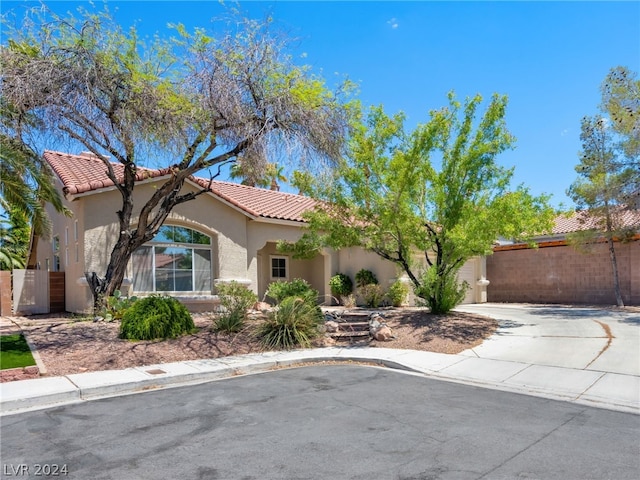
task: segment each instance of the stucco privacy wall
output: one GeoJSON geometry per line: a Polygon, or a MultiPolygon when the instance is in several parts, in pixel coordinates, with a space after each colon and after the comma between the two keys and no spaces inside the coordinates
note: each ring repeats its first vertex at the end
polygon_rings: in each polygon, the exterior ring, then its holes
{"type": "MultiPolygon", "coordinates": [[[[561,246],[533,249],[525,249],[498,251],[487,258],[487,279],[491,282],[488,288],[488,301],[495,302],[570,303],[605,304],[616,304],[612,276],[612,268],[607,245],[603,243],[594,245],[590,254],[580,253],[570,246],[561,246]]],[[[620,285],[624,303],[630,305],[640,305],[640,240],[625,244],[615,243],[620,285]]]]}

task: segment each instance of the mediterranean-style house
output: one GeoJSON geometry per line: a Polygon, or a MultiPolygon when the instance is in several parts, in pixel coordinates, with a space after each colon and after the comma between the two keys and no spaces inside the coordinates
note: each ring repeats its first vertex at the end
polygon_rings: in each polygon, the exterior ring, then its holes
{"type": "MultiPolygon", "coordinates": [[[[135,296],[164,293],[180,298],[191,310],[211,310],[216,303],[216,283],[234,280],[242,283],[263,298],[269,284],[274,281],[298,278],[308,281],[326,303],[331,303],[329,279],[338,272],[353,277],[361,269],[371,270],[385,288],[402,275],[396,265],[360,248],[350,248],[337,251],[325,249],[313,259],[301,260],[279,252],[276,247],[278,240],[295,241],[302,235],[305,224],[301,214],[317,205],[314,200],[304,196],[242,185],[193,177],[186,182],[184,189],[196,191],[207,187],[207,192],[186,203],[175,207],[154,239],[137,250],[130,260],[125,287],[135,296]]],[[[66,207],[72,212],[70,218],[50,211],[53,224],[53,237],[51,241],[40,241],[35,255],[36,269],[63,272],[65,279],[64,296],[65,310],[72,312],[90,312],[92,307],[92,298],[84,272],[104,273],[112,248],[117,237],[118,222],[116,211],[121,206],[121,197],[113,183],[106,175],[103,160],[90,153],[75,155],[46,150],[43,157],[55,174],[56,187],[63,193],[66,207]]],[[[485,258],[474,258],[463,267],[459,279],[467,281],[471,287],[465,299],[467,303],[486,301],[485,258]]],[[[171,172],[167,170],[140,169],[134,193],[134,204],[139,208],[171,172]]],[[[122,172],[122,165],[113,163],[116,173],[122,172]]]]}

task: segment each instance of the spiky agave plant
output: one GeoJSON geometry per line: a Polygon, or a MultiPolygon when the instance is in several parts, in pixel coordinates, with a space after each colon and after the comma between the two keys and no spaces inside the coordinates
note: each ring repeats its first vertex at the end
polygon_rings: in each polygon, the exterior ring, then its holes
{"type": "Polygon", "coordinates": [[[322,314],[318,306],[299,297],[287,297],[281,302],[260,327],[258,334],[266,348],[284,349],[289,350],[296,347],[309,347],[313,338],[319,334],[318,326],[322,320],[322,314]]]}

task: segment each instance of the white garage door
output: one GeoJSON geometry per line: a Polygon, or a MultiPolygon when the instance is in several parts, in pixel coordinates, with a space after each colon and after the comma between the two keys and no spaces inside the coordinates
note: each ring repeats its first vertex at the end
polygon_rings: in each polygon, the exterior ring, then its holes
{"type": "Polygon", "coordinates": [[[470,288],[467,291],[464,299],[462,303],[475,303],[475,299],[476,297],[475,292],[477,288],[475,274],[475,269],[476,259],[471,259],[463,265],[458,274],[458,281],[461,282],[465,281],[468,283],[470,288]]]}

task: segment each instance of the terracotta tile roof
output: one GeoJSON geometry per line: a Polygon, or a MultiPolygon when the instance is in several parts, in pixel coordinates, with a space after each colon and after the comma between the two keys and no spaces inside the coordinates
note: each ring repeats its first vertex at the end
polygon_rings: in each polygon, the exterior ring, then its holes
{"type": "MultiPolygon", "coordinates": [[[[560,215],[556,217],[554,226],[552,230],[552,234],[562,234],[585,230],[601,228],[593,217],[589,216],[588,211],[579,211],[573,212],[570,216],[564,215],[560,215]]],[[[621,226],[627,228],[633,228],[640,231],[640,210],[636,209],[621,210],[618,216],[618,220],[621,226]]]]}
{"type": "MultiPolygon", "coordinates": [[[[314,208],[317,202],[309,197],[259,188],[229,182],[215,181],[211,183],[210,190],[212,194],[242,210],[253,217],[258,217],[303,222],[302,213],[314,208]]],[[[89,153],[77,155],[51,151],[45,151],[44,158],[52,168],[63,184],[63,193],[72,195],[89,192],[113,186],[113,182],[106,176],[106,167],[101,159],[89,153]]],[[[169,169],[156,170],[140,168],[135,179],[139,181],[146,179],[160,177],[169,173],[169,169]]],[[[210,182],[206,179],[192,176],[191,180],[203,187],[207,187],[210,182]]],[[[111,162],[119,180],[123,175],[123,168],[121,164],[111,162]]]]}
{"type": "MultiPolygon", "coordinates": [[[[90,153],[84,153],[77,155],[51,151],[44,151],[44,157],[63,184],[63,193],[74,195],[113,186],[115,184],[106,176],[106,167],[101,159],[90,153]]],[[[140,168],[135,179],[140,180],[157,177],[167,174],[168,170],[153,170],[140,168]]],[[[121,164],[111,162],[118,179],[122,179],[124,168],[121,164]]]]}
{"type": "MultiPolygon", "coordinates": [[[[229,182],[213,181],[210,189],[213,194],[245,211],[251,215],[258,217],[297,221],[303,222],[302,214],[306,211],[314,209],[317,202],[309,197],[248,186],[229,182]]],[[[201,178],[193,178],[201,186],[206,187],[209,181],[201,178]]]]}

